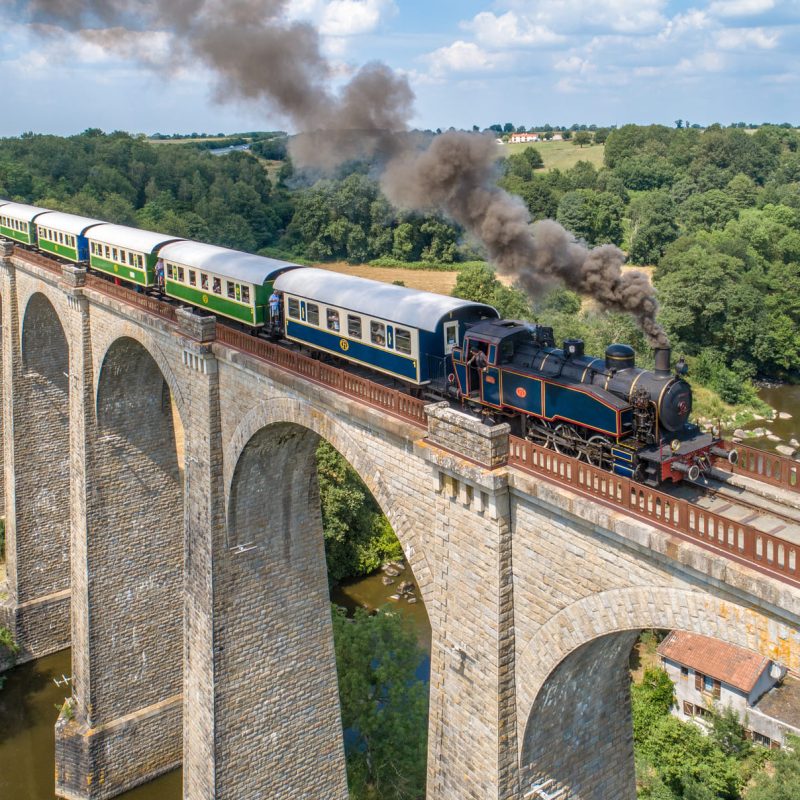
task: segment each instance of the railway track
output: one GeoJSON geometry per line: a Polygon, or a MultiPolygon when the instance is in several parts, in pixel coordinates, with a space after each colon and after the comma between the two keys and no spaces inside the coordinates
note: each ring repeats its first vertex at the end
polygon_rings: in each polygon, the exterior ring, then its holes
{"type": "Polygon", "coordinates": [[[692,504],[738,523],[745,524],[765,533],[778,536],[792,543],[800,545],[800,495],[736,474],[714,468],[709,476],[694,482],[687,481],[670,491],[672,495],[686,500],[692,504]]]}

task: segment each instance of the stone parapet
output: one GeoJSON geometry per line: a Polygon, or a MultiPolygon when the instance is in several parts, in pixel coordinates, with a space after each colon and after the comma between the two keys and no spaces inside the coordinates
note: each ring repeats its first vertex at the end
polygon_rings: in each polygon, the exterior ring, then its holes
{"type": "Polygon", "coordinates": [[[481,421],[462,412],[452,409],[446,401],[425,406],[428,422],[428,441],[458,455],[491,469],[504,466],[508,459],[510,426],[506,423],[490,426],[485,425],[481,421]]]}
{"type": "Polygon", "coordinates": [[[186,336],[198,342],[208,342],[213,341],[216,337],[216,318],[212,316],[204,316],[194,312],[191,308],[182,307],[177,309],[176,314],[179,331],[186,336]]]}

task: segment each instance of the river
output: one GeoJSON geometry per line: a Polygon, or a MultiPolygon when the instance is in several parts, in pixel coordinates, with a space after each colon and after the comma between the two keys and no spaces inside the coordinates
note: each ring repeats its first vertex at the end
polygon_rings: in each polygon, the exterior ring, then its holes
{"type": "MultiPolygon", "coordinates": [[[[6,683],[0,691],[0,799],[5,800],[53,800],[54,726],[61,704],[70,691],[63,684],[63,678],[71,673],[70,651],[66,650],[17,667],[5,673],[6,683]]],[[[333,590],[331,600],[352,610],[357,604],[372,609],[390,603],[409,617],[417,632],[420,644],[428,654],[430,650],[430,625],[423,603],[410,604],[406,600],[392,601],[390,597],[401,580],[414,580],[407,570],[390,586],[383,585],[381,573],[348,583],[333,590]]],[[[181,800],[181,771],[177,770],[119,796],[121,800],[181,800]]],[[[429,657],[420,664],[417,676],[427,680],[429,673],[429,657]]]]}
{"type": "Polygon", "coordinates": [[[763,420],[756,420],[743,426],[743,430],[752,430],[759,428],[768,430],[775,436],[779,437],[779,441],[771,440],[765,436],[744,439],[744,443],[753,447],[773,451],[780,445],[789,445],[792,439],[800,441],[800,385],[784,385],[762,387],[758,393],[762,400],[777,411],[789,415],[788,419],[777,418],[771,421],[763,420]]]}

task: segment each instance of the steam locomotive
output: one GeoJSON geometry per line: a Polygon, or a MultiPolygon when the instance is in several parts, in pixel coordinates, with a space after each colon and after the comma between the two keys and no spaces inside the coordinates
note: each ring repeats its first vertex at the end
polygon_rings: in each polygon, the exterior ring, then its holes
{"type": "Polygon", "coordinates": [[[665,481],[696,480],[711,467],[714,458],[723,458],[735,465],[738,452],[724,449],[721,440],[688,421],[692,406],[691,386],[683,379],[687,370],[682,358],[672,372],[670,348],[655,350],[655,372],[636,368],[634,349],[622,343],[608,346],[604,359],[585,355],[583,341],[568,338],[560,349],[555,346],[552,328],[510,320],[485,320],[469,328],[462,347],[455,348],[452,355],[453,370],[448,377],[450,395],[475,408],[509,418],[523,436],[541,445],[655,487],[665,481]]]}

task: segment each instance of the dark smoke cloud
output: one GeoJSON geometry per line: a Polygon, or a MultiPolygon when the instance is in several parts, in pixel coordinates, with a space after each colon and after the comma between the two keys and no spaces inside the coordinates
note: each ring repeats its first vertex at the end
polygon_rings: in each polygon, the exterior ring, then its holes
{"type": "MultiPolygon", "coordinates": [[[[81,0],[33,0],[29,5],[31,20],[78,31],[86,40],[127,55],[142,47],[140,36],[126,44],[125,33],[132,37],[144,30],[162,30],[171,34],[171,66],[178,67],[188,60],[198,60],[212,69],[217,77],[216,97],[220,100],[241,99],[260,102],[290,120],[295,129],[305,132],[293,145],[293,155],[300,164],[327,169],[354,158],[387,157],[398,149],[396,134],[407,129],[414,97],[408,81],[380,63],[369,63],[360,68],[337,94],[328,89],[331,79],[329,64],[321,52],[319,34],[311,24],[285,19],[288,0],[81,0]]],[[[152,59],[144,52],[139,60],[149,65],[152,59]]]]}
{"type": "Polygon", "coordinates": [[[403,208],[442,210],[480,239],[499,272],[513,276],[533,299],[559,280],[575,291],[592,297],[605,309],[632,313],[655,346],[665,346],[667,339],[655,320],[657,305],[648,279],[641,273],[620,271],[625,256],[613,245],[588,250],[556,223],[547,220],[530,227],[530,216],[522,201],[498,188],[495,181],[498,150],[493,138],[453,132],[436,137],[426,152],[412,152],[406,132],[413,108],[414,95],[406,79],[379,62],[365,65],[336,94],[330,90],[330,67],[321,52],[318,31],[310,24],[286,20],[287,0],[31,0],[28,7],[32,20],[78,31],[89,40],[127,55],[135,51],[144,30],[161,30],[171,34],[172,64],[178,66],[187,59],[200,61],[212,69],[218,78],[217,98],[258,101],[286,116],[302,134],[292,138],[292,156],[298,165],[326,169],[356,158],[376,158],[388,163],[381,182],[390,201],[403,208]]]}
{"type": "Polygon", "coordinates": [[[612,244],[590,250],[580,244],[559,224],[549,220],[530,225],[530,214],[520,198],[511,195],[496,186],[497,145],[492,137],[450,131],[437,137],[423,153],[405,153],[392,160],[383,174],[382,185],[387,197],[397,206],[416,209],[442,209],[484,243],[490,259],[500,272],[514,277],[532,299],[559,281],[571,289],[595,299],[604,309],[632,313],[654,346],[667,346],[667,337],[655,320],[657,304],[647,276],[637,271],[622,273],[624,253],[612,244]]]}

